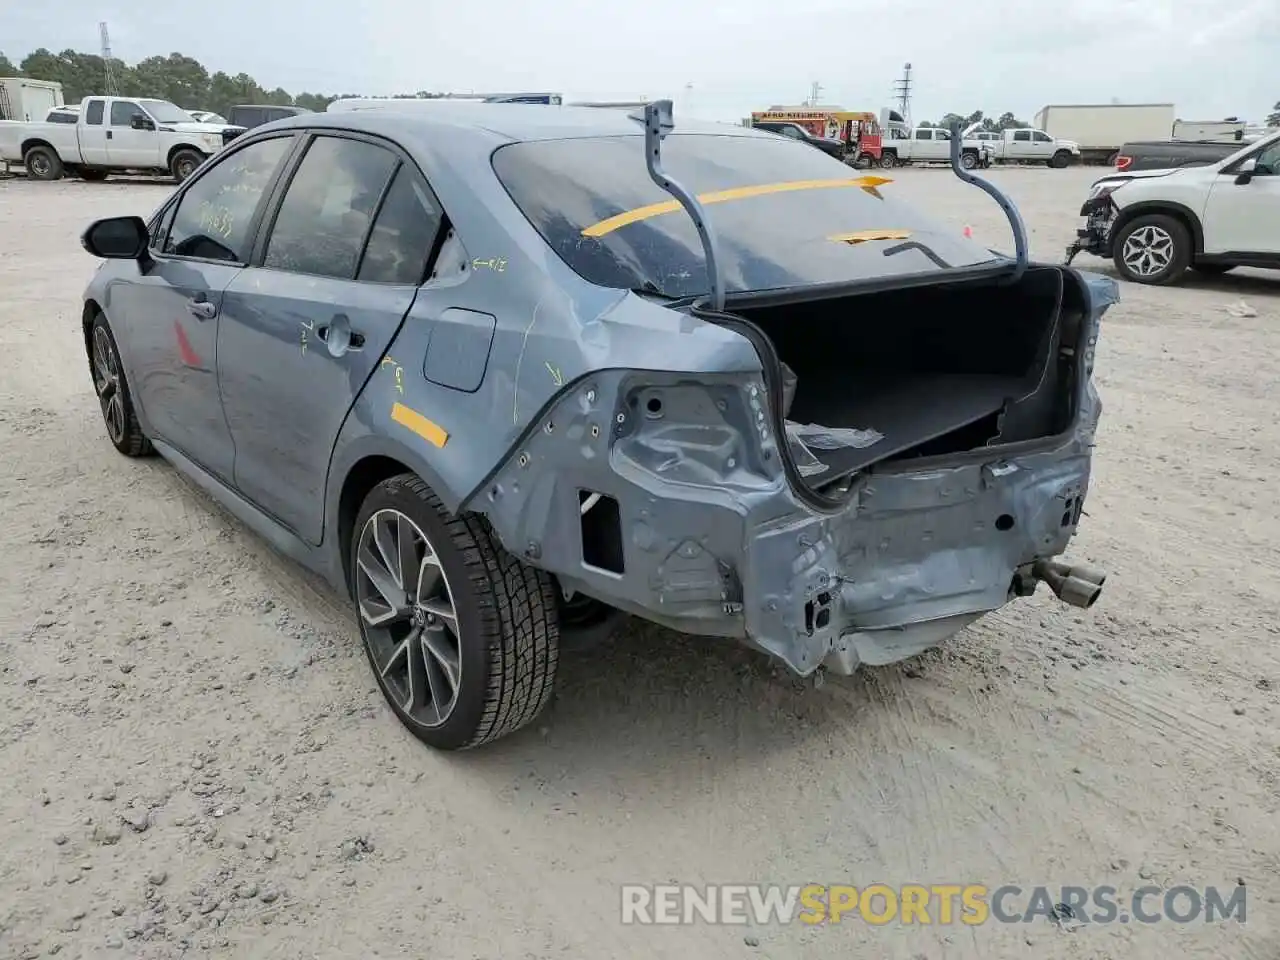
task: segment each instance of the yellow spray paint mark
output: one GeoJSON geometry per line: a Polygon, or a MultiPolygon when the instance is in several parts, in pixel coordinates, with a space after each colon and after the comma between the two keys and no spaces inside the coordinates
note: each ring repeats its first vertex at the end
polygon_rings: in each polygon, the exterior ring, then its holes
{"type": "MultiPolygon", "coordinates": [[[[871,175],[855,178],[789,181],[735,188],[701,194],[697,198],[701,204],[706,205],[789,192],[812,190],[855,187],[871,190],[893,180],[871,175]]],[[[605,219],[582,230],[582,236],[600,237],[633,223],[680,211],[682,207],[678,201],[672,200],[636,208],[605,219]]]]}
{"type": "Polygon", "coordinates": [[[443,448],[448,440],[448,433],[436,423],[414,410],[396,401],[391,410],[392,419],[421,437],[438,448],[443,448]]]}
{"type": "Polygon", "coordinates": [[[878,240],[904,240],[910,237],[910,231],[901,229],[872,229],[833,235],[827,238],[832,241],[853,244],[878,240]]]}
{"type": "Polygon", "coordinates": [[[403,371],[401,365],[388,356],[381,360],[380,366],[385,366],[389,364],[393,367],[396,389],[400,394],[404,394],[403,379],[403,371]]]}

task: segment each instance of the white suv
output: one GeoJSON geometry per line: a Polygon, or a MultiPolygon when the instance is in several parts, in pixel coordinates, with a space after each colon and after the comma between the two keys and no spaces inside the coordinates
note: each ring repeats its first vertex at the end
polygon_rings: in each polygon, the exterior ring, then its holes
{"type": "Polygon", "coordinates": [[[1096,181],[1079,213],[1088,220],[1067,252],[1067,264],[1081,251],[1112,259],[1123,278],[1145,284],[1167,284],[1178,280],[1188,268],[1214,276],[1239,266],[1280,269],[1280,135],[1278,131],[1212,165],[1109,175],[1096,181]]]}

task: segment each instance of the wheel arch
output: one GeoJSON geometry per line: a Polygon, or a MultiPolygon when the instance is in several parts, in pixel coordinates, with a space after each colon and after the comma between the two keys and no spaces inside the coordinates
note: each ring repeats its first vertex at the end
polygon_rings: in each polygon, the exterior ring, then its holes
{"type": "Polygon", "coordinates": [[[20,149],[20,153],[24,160],[29,151],[37,147],[44,147],[52,150],[61,160],[61,156],[53,145],[48,140],[38,137],[30,137],[22,142],[20,149]]]}
{"type": "Polygon", "coordinates": [[[165,166],[167,170],[172,167],[174,159],[179,152],[188,150],[196,153],[206,160],[209,155],[197,146],[190,143],[179,143],[171,147],[167,154],[165,166]]]}
{"type": "Polygon", "coordinates": [[[83,305],[82,312],[82,332],[86,355],[92,371],[92,329],[94,321],[99,313],[103,312],[102,308],[94,299],[86,299],[83,305]]]}
{"type": "Polygon", "coordinates": [[[1203,229],[1199,218],[1189,207],[1175,201],[1154,200],[1137,202],[1121,209],[1111,230],[1111,238],[1116,237],[1123,228],[1139,216],[1156,214],[1170,216],[1179,221],[1187,228],[1192,238],[1193,256],[1202,254],[1204,247],[1203,229]]]}
{"type": "Polygon", "coordinates": [[[327,530],[334,534],[325,538],[329,543],[330,568],[341,576],[342,586],[350,588],[350,544],[358,514],[366,497],[380,482],[396,475],[408,473],[416,475],[434,491],[449,512],[456,515],[458,504],[423,457],[405,446],[373,435],[367,435],[346,445],[331,467],[327,530]]]}

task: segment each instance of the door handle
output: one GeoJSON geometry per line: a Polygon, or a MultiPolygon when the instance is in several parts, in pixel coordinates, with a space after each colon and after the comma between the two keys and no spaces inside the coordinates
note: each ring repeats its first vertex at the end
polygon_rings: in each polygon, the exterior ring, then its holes
{"type": "Polygon", "coordinates": [[[112,139],[112,131],[108,130],[107,132],[106,130],[106,139],[112,139]]]}
{"type": "Polygon", "coordinates": [[[214,318],[217,314],[217,308],[215,304],[207,300],[201,299],[192,299],[187,301],[187,305],[188,311],[201,320],[214,318]]]}
{"type": "Polygon", "coordinates": [[[347,353],[361,350],[365,343],[365,337],[359,332],[351,329],[348,318],[344,314],[339,314],[332,319],[331,323],[319,326],[315,331],[318,338],[325,343],[331,356],[339,357],[347,353]]]}

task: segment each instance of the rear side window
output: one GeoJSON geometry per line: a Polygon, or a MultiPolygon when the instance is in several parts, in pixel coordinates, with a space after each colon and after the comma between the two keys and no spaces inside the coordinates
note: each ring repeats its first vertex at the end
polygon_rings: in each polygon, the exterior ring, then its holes
{"type": "Polygon", "coordinates": [[[361,261],[357,278],[361,281],[406,284],[421,283],[443,219],[442,213],[433,196],[416,172],[402,164],[378,214],[361,261]]]}
{"type": "Polygon", "coordinates": [[[85,111],[85,123],[89,125],[102,125],[104,114],[104,101],[100,100],[90,100],[85,111]]]}
{"type": "Polygon", "coordinates": [[[261,110],[254,108],[241,108],[233,110],[231,122],[237,125],[248,127],[252,127],[263,123],[265,119],[261,110]]]}
{"type": "Polygon", "coordinates": [[[264,267],[343,279],[354,279],[357,265],[377,207],[399,160],[388,150],[366,142],[336,137],[319,137],[311,144],[285,194],[268,241],[264,267]]]}
{"type": "Polygon", "coordinates": [[[54,110],[50,112],[46,119],[49,122],[55,123],[72,124],[77,123],[77,116],[73,114],[54,110]]]}
{"type": "MultiPolygon", "coordinates": [[[[992,252],[896,201],[893,184],[879,185],[820,150],[796,150],[794,145],[770,136],[672,133],[663,141],[663,164],[673,177],[701,197],[718,238],[727,290],[753,291],[935,271],[941,266],[917,246],[922,244],[951,268],[992,261],[992,252]]],[[[703,295],[709,290],[702,248],[692,221],[670,195],[654,184],[647,173],[642,137],[634,135],[519,142],[498,148],[492,161],[495,172],[518,207],[561,259],[586,280],[605,287],[649,290],[675,297],[703,295]]]]}
{"type": "Polygon", "coordinates": [[[242,263],[247,261],[253,242],[251,232],[254,216],[265,192],[292,142],[292,137],[275,137],[243,148],[199,174],[181,198],[164,242],[163,252],[172,255],[242,263]]]}

